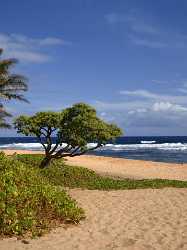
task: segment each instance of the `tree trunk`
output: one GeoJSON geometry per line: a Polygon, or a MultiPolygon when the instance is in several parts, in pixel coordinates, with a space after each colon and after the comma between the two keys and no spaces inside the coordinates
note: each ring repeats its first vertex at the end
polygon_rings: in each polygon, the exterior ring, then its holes
{"type": "Polygon", "coordinates": [[[41,169],[46,168],[49,164],[52,158],[48,157],[46,157],[41,161],[40,166],[41,169]]]}

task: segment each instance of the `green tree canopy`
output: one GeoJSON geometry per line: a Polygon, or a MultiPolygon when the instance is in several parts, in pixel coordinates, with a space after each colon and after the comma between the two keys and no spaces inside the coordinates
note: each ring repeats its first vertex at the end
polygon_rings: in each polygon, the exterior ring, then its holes
{"type": "MultiPolygon", "coordinates": [[[[2,100],[7,100],[16,99],[22,101],[27,101],[24,97],[20,92],[25,91],[27,91],[27,80],[24,76],[16,74],[11,74],[10,71],[11,67],[15,65],[18,61],[14,59],[4,59],[0,60],[0,127],[6,127],[6,128],[10,127],[10,125],[6,123],[5,117],[12,116],[7,112],[6,111],[4,107],[3,108],[2,100]]],[[[1,57],[3,51],[1,48],[0,51],[0,55],[1,57]]]]}
{"type": "Polygon", "coordinates": [[[41,112],[37,113],[33,116],[21,116],[16,119],[14,123],[18,133],[21,133],[27,136],[36,136],[43,147],[45,151],[45,158],[41,164],[41,168],[47,166],[51,159],[56,158],[56,159],[68,156],[72,157],[76,156],[81,155],[89,151],[100,147],[107,143],[107,141],[113,139],[122,134],[122,130],[114,124],[109,124],[97,117],[96,110],[92,107],[86,104],[82,103],[78,103],[69,108],[64,109],[62,112],[41,112]],[[57,138],[56,139],[55,143],[53,143],[53,137],[57,138]],[[88,143],[94,143],[91,147],[88,143]]]}

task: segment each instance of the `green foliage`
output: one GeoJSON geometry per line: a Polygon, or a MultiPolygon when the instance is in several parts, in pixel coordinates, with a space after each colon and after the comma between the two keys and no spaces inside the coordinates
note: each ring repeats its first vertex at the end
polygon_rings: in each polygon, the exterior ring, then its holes
{"type": "MultiPolygon", "coordinates": [[[[6,157],[2,152],[0,155],[0,235],[22,235],[26,233],[32,235],[39,235],[55,224],[55,223],[59,221],[67,222],[65,221],[78,222],[84,215],[83,210],[77,207],[76,203],[66,194],[62,187],[55,186],[50,183],[45,176],[41,174],[38,168],[33,168],[30,163],[28,166],[24,163],[16,159],[16,157],[6,157]]],[[[35,161],[38,158],[34,157],[35,161]]]]}
{"type": "Polygon", "coordinates": [[[20,161],[26,165],[34,167],[38,167],[41,161],[43,160],[44,156],[43,154],[17,154],[15,153],[12,157],[15,159],[20,161]]]}
{"type": "MultiPolygon", "coordinates": [[[[167,180],[162,179],[134,180],[126,179],[122,180],[118,180],[101,176],[97,174],[93,171],[82,167],[67,166],[63,160],[58,161],[54,160],[49,167],[41,170],[41,174],[47,178],[51,183],[58,186],[62,185],[71,188],[83,188],[88,189],[107,190],[132,189],[155,188],[173,187],[180,188],[187,188],[187,181],[167,180]]],[[[29,165],[34,164],[36,169],[42,159],[42,155],[17,155],[18,160],[25,163],[29,165]]]]}
{"type": "Polygon", "coordinates": [[[98,118],[96,114],[96,110],[92,107],[83,103],[78,103],[69,108],[65,109],[63,113],[62,119],[60,122],[60,127],[59,134],[62,139],[62,142],[71,144],[74,149],[77,145],[84,149],[86,148],[87,143],[92,142],[98,143],[100,145],[105,144],[109,140],[121,135],[122,132],[116,125],[107,123],[98,118]]]}
{"type": "Polygon", "coordinates": [[[66,186],[70,188],[80,188],[102,190],[113,190],[136,189],[155,188],[157,189],[166,187],[187,188],[187,181],[167,180],[160,179],[144,180],[134,180],[130,179],[120,180],[115,179],[101,176],[90,170],[82,167],[77,167],[64,165],[63,168],[56,161],[56,165],[52,167],[46,168],[42,170],[42,174],[48,178],[54,185],[62,185],[66,186]]]}
{"type": "Polygon", "coordinates": [[[36,113],[36,115],[30,117],[28,116],[20,116],[20,117],[16,119],[15,124],[16,130],[17,128],[18,133],[21,133],[27,136],[36,136],[41,135],[42,137],[42,133],[45,133],[46,128],[57,129],[59,128],[59,121],[61,117],[61,113],[59,112],[53,112],[49,111],[47,112],[40,112],[36,113]]]}
{"type": "Polygon", "coordinates": [[[96,114],[96,110],[92,107],[86,104],[82,103],[78,103],[69,108],[64,109],[62,112],[40,112],[31,117],[27,116],[21,116],[16,119],[14,123],[18,133],[21,133],[27,136],[31,135],[35,135],[43,146],[45,150],[46,157],[41,164],[42,167],[44,167],[49,163],[52,158],[61,158],[67,156],[75,156],[86,153],[87,151],[95,149],[102,146],[108,142],[106,141],[113,139],[122,134],[122,130],[113,124],[109,124],[98,118],[96,114]],[[96,144],[91,148],[87,146],[89,142],[93,142],[96,144]],[[55,145],[53,145],[52,141],[52,137],[57,137],[55,145]]]}
{"type": "MultiPolygon", "coordinates": [[[[24,96],[20,94],[20,92],[25,91],[27,91],[27,79],[24,77],[20,75],[16,74],[11,74],[10,71],[11,67],[17,63],[18,62],[14,59],[4,59],[0,60],[0,96],[1,100],[6,99],[4,100],[16,99],[22,101],[27,101],[24,97],[24,96]]],[[[6,122],[5,118],[9,116],[10,116],[10,114],[6,112],[1,102],[0,107],[0,128],[10,128],[10,125],[6,123],[6,122]]],[[[1,55],[3,51],[4,50],[0,49],[0,57],[1,55]]]]}

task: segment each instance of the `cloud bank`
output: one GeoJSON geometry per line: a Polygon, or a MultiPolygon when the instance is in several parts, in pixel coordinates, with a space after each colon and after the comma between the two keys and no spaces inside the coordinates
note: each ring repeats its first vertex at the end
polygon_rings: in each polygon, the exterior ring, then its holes
{"type": "Polygon", "coordinates": [[[104,16],[106,22],[110,25],[120,25],[124,27],[124,33],[126,33],[128,40],[133,44],[137,46],[142,46],[146,48],[155,49],[167,49],[165,48],[171,49],[175,48],[176,49],[182,49],[187,47],[187,35],[183,34],[173,31],[168,31],[168,29],[160,26],[158,20],[151,18],[146,13],[142,13],[136,10],[132,10],[125,13],[110,13],[104,16]]]}
{"type": "Polygon", "coordinates": [[[54,37],[34,38],[28,37],[24,35],[18,34],[6,34],[0,33],[0,48],[4,48],[4,56],[7,57],[16,58],[21,61],[23,62],[32,63],[43,63],[47,62],[51,60],[51,58],[49,54],[46,50],[53,46],[61,46],[69,44],[69,43],[60,38],[54,37]],[[44,51],[45,48],[45,53],[44,51]]]}
{"type": "MultiPolygon", "coordinates": [[[[144,89],[132,90],[123,90],[118,92],[123,98],[124,96],[124,101],[110,102],[96,101],[94,104],[102,118],[110,122],[114,122],[119,124],[126,131],[130,131],[131,135],[132,131],[140,131],[141,134],[153,134],[153,131],[150,129],[158,130],[158,135],[172,135],[177,128],[179,132],[183,133],[186,131],[187,117],[187,98],[185,94],[181,93],[179,88],[174,90],[176,94],[161,94],[149,91],[144,89]]],[[[183,92],[186,90],[186,85],[184,82],[183,87],[183,92]]]]}

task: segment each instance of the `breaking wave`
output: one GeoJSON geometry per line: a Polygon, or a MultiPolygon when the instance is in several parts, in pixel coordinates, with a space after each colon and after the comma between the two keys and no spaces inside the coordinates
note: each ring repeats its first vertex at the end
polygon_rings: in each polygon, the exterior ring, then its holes
{"type": "MultiPolygon", "coordinates": [[[[177,151],[187,151],[187,143],[159,143],[161,144],[157,143],[156,145],[155,141],[141,141],[141,143],[137,144],[107,144],[103,147],[96,150],[100,150],[119,151],[145,150],[154,149],[158,150],[177,151]]],[[[12,144],[8,144],[0,145],[0,149],[13,149],[32,150],[37,150],[42,151],[43,149],[42,145],[39,143],[10,143],[12,144]]],[[[90,143],[89,142],[88,147],[92,147],[96,145],[95,143],[90,143]]],[[[64,146],[66,145],[65,143],[64,146]]]]}
{"type": "Polygon", "coordinates": [[[156,143],[156,141],[141,141],[141,144],[151,144],[156,143]]]}
{"type": "Polygon", "coordinates": [[[106,144],[104,148],[103,146],[103,150],[113,150],[117,151],[134,150],[145,149],[143,150],[149,149],[166,150],[170,151],[171,150],[180,150],[182,151],[187,150],[187,143],[183,144],[184,143],[162,143],[158,144],[150,143],[145,143],[141,144],[116,144],[118,145],[110,144],[106,144]]]}
{"type": "Polygon", "coordinates": [[[26,149],[31,150],[42,150],[43,148],[41,144],[39,143],[10,143],[12,144],[8,144],[0,145],[1,150],[2,149],[23,149],[28,150],[26,149]]]}

